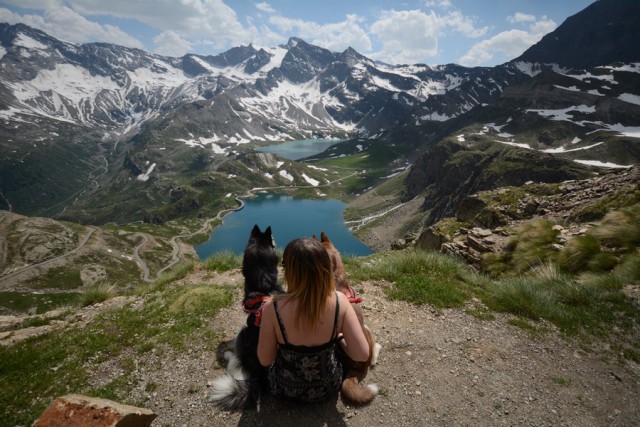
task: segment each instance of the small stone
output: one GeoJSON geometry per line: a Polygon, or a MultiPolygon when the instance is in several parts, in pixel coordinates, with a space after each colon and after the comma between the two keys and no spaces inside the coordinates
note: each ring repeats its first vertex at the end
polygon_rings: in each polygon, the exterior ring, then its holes
{"type": "Polygon", "coordinates": [[[407,351],[404,353],[408,356],[411,356],[412,354],[412,352],[411,351],[407,351]]]}

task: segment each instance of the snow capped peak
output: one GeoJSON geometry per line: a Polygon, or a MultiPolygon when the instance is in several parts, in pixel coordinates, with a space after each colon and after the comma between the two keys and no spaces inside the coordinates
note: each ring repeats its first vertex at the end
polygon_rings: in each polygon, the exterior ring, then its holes
{"type": "Polygon", "coordinates": [[[301,39],[296,37],[290,37],[288,41],[286,46],[289,48],[293,48],[297,46],[300,42],[305,42],[301,39]]]}

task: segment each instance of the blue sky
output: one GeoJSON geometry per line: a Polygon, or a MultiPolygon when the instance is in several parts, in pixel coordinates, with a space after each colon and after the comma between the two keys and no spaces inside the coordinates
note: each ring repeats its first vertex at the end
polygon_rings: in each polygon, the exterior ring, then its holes
{"type": "Polygon", "coordinates": [[[505,62],[518,56],[569,17],[591,4],[594,0],[385,0],[279,0],[263,1],[241,0],[0,0],[0,22],[23,23],[40,29],[59,39],[74,43],[109,42],[171,56],[181,56],[186,53],[215,54],[236,46],[252,43],[256,46],[276,46],[295,36],[333,51],[341,51],[350,46],[370,58],[390,63],[424,63],[432,65],[455,63],[467,66],[491,66],[505,62]]]}

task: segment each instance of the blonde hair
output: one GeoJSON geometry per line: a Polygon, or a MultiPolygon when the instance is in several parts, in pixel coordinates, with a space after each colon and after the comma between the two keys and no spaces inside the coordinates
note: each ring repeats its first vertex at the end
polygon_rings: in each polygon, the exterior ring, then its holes
{"type": "Polygon", "coordinates": [[[287,296],[298,301],[295,317],[298,324],[306,325],[314,329],[319,325],[326,304],[327,298],[335,289],[331,260],[327,251],[319,241],[306,238],[299,238],[290,242],[284,249],[282,264],[284,268],[284,275],[287,286],[287,296]]]}

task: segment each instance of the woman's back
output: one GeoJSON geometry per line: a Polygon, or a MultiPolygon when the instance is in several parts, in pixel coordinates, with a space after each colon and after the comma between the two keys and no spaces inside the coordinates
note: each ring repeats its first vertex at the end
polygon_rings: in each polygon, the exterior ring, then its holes
{"type": "Polygon", "coordinates": [[[337,300],[335,293],[327,297],[324,311],[318,326],[314,329],[307,325],[297,321],[296,314],[298,308],[299,302],[292,298],[278,298],[276,311],[287,336],[287,340],[284,339],[281,328],[276,328],[276,333],[278,344],[287,343],[298,346],[316,346],[324,344],[330,341],[334,335],[334,329],[341,330],[341,321],[345,312],[342,312],[334,326],[337,300]]]}
{"type": "Polygon", "coordinates": [[[293,321],[296,310],[295,301],[289,301],[290,308],[281,314],[276,300],[273,306],[278,321],[280,337],[279,347],[275,362],[271,366],[269,372],[269,382],[271,391],[274,395],[290,400],[309,403],[322,401],[337,393],[342,381],[342,369],[336,357],[335,350],[335,344],[339,341],[338,332],[338,324],[340,311],[339,298],[336,293],[333,304],[326,304],[326,308],[333,308],[322,315],[320,324],[314,334],[309,327],[293,321]],[[320,331],[326,331],[327,327],[331,331],[327,340],[321,343],[315,342],[324,335],[320,331]],[[295,333],[297,341],[290,341],[290,334],[291,330],[295,333]],[[290,331],[286,328],[284,318],[289,318],[290,331]],[[332,322],[326,315],[333,311],[332,322]]]}

